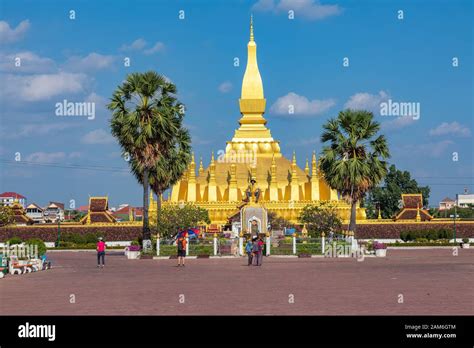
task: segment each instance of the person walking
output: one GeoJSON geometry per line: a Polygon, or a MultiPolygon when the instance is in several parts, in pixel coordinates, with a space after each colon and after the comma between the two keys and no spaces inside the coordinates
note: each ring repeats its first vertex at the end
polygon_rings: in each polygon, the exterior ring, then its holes
{"type": "Polygon", "coordinates": [[[253,265],[258,266],[259,264],[259,260],[261,253],[261,251],[258,238],[254,236],[252,245],[253,261],[253,265]]]}
{"type": "Polygon", "coordinates": [[[177,249],[178,263],[178,267],[181,266],[185,266],[186,246],[186,239],[183,237],[185,236],[180,236],[177,241],[177,249]]]}
{"type": "Polygon", "coordinates": [[[245,250],[248,256],[248,266],[252,265],[253,255],[252,247],[253,247],[252,241],[251,241],[249,237],[245,246],[245,250]]]}
{"type": "Polygon", "coordinates": [[[100,237],[98,238],[97,249],[97,259],[98,265],[97,263],[97,268],[103,268],[105,265],[105,257],[106,243],[104,242],[102,237],[100,237]]]}

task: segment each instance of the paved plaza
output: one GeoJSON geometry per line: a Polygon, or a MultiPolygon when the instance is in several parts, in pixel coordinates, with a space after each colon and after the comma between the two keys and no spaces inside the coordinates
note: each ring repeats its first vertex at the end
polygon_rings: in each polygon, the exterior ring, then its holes
{"type": "Polygon", "coordinates": [[[54,266],[52,270],[23,275],[8,276],[0,280],[0,314],[7,315],[219,315],[290,315],[304,314],[309,315],[435,315],[441,314],[465,315],[474,313],[474,249],[461,249],[458,256],[453,256],[451,249],[426,249],[422,250],[389,250],[386,258],[366,258],[362,262],[347,258],[287,258],[265,257],[262,267],[247,267],[245,259],[189,259],[185,268],[175,267],[175,260],[127,260],[124,255],[116,252],[107,256],[105,269],[95,268],[96,256],[94,252],[52,252],[48,254],[54,266]]]}

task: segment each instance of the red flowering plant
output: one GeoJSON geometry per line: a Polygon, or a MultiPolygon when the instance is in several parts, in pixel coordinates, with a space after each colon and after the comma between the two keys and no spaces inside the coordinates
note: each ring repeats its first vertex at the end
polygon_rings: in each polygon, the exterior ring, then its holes
{"type": "Polygon", "coordinates": [[[138,245],[131,245],[127,247],[127,250],[130,251],[140,251],[141,249],[142,248],[138,245]]]}
{"type": "Polygon", "coordinates": [[[375,241],[373,245],[373,249],[375,250],[382,249],[387,249],[387,248],[386,244],[375,241]]]}

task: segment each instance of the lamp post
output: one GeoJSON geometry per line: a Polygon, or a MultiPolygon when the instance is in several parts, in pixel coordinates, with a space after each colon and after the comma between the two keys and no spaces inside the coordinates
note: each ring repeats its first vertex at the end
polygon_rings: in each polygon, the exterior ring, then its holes
{"type": "Polygon", "coordinates": [[[58,219],[58,235],[56,243],[56,247],[59,247],[60,243],[60,216],[58,219]]]}
{"type": "Polygon", "coordinates": [[[450,215],[450,217],[453,217],[453,238],[455,244],[456,242],[456,218],[458,217],[457,212],[457,207],[458,206],[454,205],[454,215],[450,215]]]}
{"type": "Polygon", "coordinates": [[[457,207],[455,204],[454,209],[454,217],[453,221],[454,225],[454,243],[456,243],[456,225],[457,211],[457,207]]]}

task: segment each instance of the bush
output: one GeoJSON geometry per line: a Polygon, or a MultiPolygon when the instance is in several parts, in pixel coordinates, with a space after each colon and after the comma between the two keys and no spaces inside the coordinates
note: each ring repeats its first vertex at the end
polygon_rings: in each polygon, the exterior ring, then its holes
{"type": "Polygon", "coordinates": [[[404,231],[400,233],[400,237],[404,242],[413,241],[417,241],[421,240],[423,241],[428,240],[433,241],[441,239],[449,239],[452,234],[452,230],[443,228],[444,229],[424,230],[418,230],[404,231]]]}
{"type": "Polygon", "coordinates": [[[464,238],[463,237],[462,242],[468,244],[469,243],[469,239],[468,238],[464,238]]]}
{"type": "Polygon", "coordinates": [[[97,243],[98,237],[99,237],[99,233],[89,233],[82,235],[83,234],[70,233],[66,233],[60,236],[60,245],[64,245],[64,242],[69,242],[75,244],[84,244],[97,243]]]}
{"type": "Polygon", "coordinates": [[[6,241],[11,245],[20,244],[23,242],[21,238],[19,237],[13,237],[6,241]]]}
{"type": "Polygon", "coordinates": [[[28,245],[37,245],[38,249],[38,256],[40,257],[46,254],[47,249],[45,243],[40,239],[35,238],[31,239],[28,239],[25,243],[28,245]]]}

